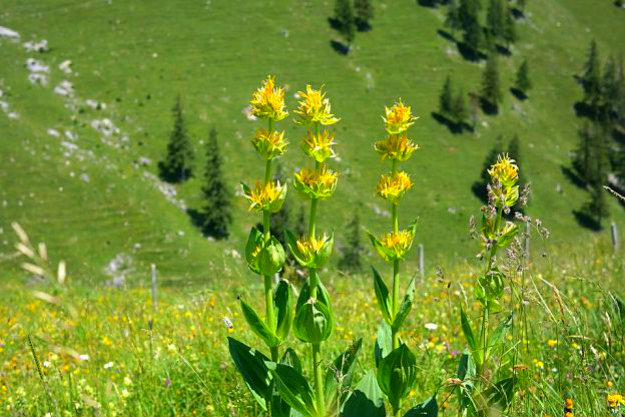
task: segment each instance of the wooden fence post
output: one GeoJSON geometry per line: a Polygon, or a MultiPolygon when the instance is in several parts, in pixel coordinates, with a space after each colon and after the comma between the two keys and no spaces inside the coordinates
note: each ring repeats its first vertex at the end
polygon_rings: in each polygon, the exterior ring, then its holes
{"type": "Polygon", "coordinates": [[[153,305],[153,307],[156,311],[157,307],[157,271],[156,266],[155,264],[151,264],[151,293],[153,305]]]}

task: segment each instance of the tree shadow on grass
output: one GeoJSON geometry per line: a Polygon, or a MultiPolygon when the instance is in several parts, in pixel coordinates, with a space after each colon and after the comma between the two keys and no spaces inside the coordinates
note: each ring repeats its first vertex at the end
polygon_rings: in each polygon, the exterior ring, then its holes
{"type": "Polygon", "coordinates": [[[356,29],[360,32],[368,32],[372,30],[372,27],[370,23],[366,21],[360,19],[356,19],[355,23],[356,25],[356,29]]]}
{"type": "Polygon", "coordinates": [[[342,55],[346,55],[348,54],[350,49],[349,46],[348,46],[341,42],[335,40],[331,40],[330,43],[331,47],[338,53],[342,55]]]}
{"type": "Polygon", "coordinates": [[[477,62],[486,58],[485,54],[477,50],[473,49],[468,46],[463,42],[457,42],[457,47],[459,52],[464,59],[471,62],[477,62]]]}
{"type": "Polygon", "coordinates": [[[570,168],[565,166],[561,166],[561,170],[565,177],[572,183],[579,188],[585,189],[587,185],[585,181],[576,173],[570,168]]]}
{"type": "Polygon", "coordinates": [[[439,1],[437,0],[416,0],[416,2],[419,6],[431,8],[437,8],[439,3],[439,1]]]}
{"type": "Polygon", "coordinates": [[[509,48],[505,46],[498,44],[496,44],[495,48],[499,55],[505,56],[507,57],[511,56],[511,52],[509,48]]]}
{"type": "Polygon", "coordinates": [[[437,32],[438,35],[447,40],[451,42],[456,42],[456,40],[453,35],[449,33],[449,32],[442,29],[438,29],[437,32]]]}
{"type": "Polygon", "coordinates": [[[596,119],[596,110],[592,106],[587,103],[583,101],[578,101],[574,103],[573,107],[577,117],[584,117],[592,119],[596,119]]]}
{"type": "Polygon", "coordinates": [[[516,20],[524,19],[525,15],[522,10],[519,9],[515,7],[512,7],[510,10],[511,13],[516,20]]]}
{"type": "Polygon", "coordinates": [[[331,17],[327,19],[328,23],[332,29],[339,31],[341,28],[341,24],[339,20],[331,17]]]}
{"type": "Polygon", "coordinates": [[[216,229],[208,225],[206,215],[201,211],[194,209],[188,208],[186,212],[190,219],[192,223],[201,233],[205,237],[211,237],[218,240],[226,239],[228,235],[227,229],[216,229]]]}
{"type": "Polygon", "coordinates": [[[482,109],[484,113],[488,115],[493,116],[497,115],[499,110],[497,104],[485,99],[481,97],[480,100],[480,104],[482,109]]]}
{"type": "Polygon", "coordinates": [[[471,189],[474,195],[481,201],[485,204],[489,203],[488,202],[488,199],[487,184],[482,181],[477,181],[472,184],[471,189]]]}
{"type": "Polygon", "coordinates": [[[602,230],[601,225],[594,219],[582,210],[573,210],[572,212],[576,219],[579,225],[583,227],[594,231],[598,231],[602,230]]]}
{"type": "Polygon", "coordinates": [[[447,127],[450,132],[454,134],[460,134],[465,131],[473,132],[473,128],[468,124],[463,122],[459,123],[453,121],[441,114],[437,112],[431,112],[431,117],[439,123],[447,127]]]}
{"type": "Polygon", "coordinates": [[[511,94],[515,96],[518,100],[523,101],[525,101],[528,97],[527,95],[520,90],[514,87],[511,87],[510,90],[511,94]]]}

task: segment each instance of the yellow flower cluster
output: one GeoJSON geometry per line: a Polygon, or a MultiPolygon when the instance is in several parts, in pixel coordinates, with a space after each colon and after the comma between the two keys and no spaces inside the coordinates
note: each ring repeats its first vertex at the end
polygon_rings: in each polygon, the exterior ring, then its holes
{"type": "Polygon", "coordinates": [[[492,165],[488,172],[491,178],[490,196],[496,207],[501,207],[505,206],[510,207],[514,206],[518,200],[519,196],[518,181],[518,167],[513,159],[509,158],[507,154],[503,155],[499,155],[496,163],[492,165]]]}
{"type": "Polygon", "coordinates": [[[625,399],[622,395],[617,393],[612,393],[614,394],[608,394],[606,398],[609,406],[610,408],[615,409],[619,407],[625,406],[625,399]]]}
{"type": "Polygon", "coordinates": [[[387,132],[392,135],[397,135],[407,130],[417,119],[414,115],[413,117],[410,106],[405,106],[400,99],[399,101],[394,104],[391,108],[385,107],[385,115],[383,119],[385,123],[385,127],[387,132]]]}
{"type": "Polygon", "coordinates": [[[270,131],[262,128],[257,130],[255,135],[251,142],[258,153],[266,160],[273,159],[282,155],[285,151],[288,143],[285,139],[285,134],[283,130],[282,132],[276,131],[270,131]]]}
{"type": "Polygon", "coordinates": [[[396,258],[402,258],[405,254],[410,248],[412,244],[414,237],[414,233],[410,229],[397,232],[388,233],[382,237],[380,241],[381,245],[385,248],[393,252],[396,258]]]}
{"type": "Polygon", "coordinates": [[[277,88],[275,86],[275,78],[269,75],[260,88],[253,93],[251,101],[252,114],[256,117],[270,119],[274,121],[278,121],[282,120],[288,116],[288,112],[285,109],[285,103],[284,101],[285,95],[283,87],[277,88]]]}
{"type": "Polygon", "coordinates": [[[391,134],[386,139],[375,142],[374,148],[380,155],[382,162],[386,159],[393,159],[401,162],[409,159],[415,151],[420,148],[413,141],[409,140],[405,134],[401,135],[395,135],[391,134]]]}
{"type": "Polygon", "coordinates": [[[244,193],[244,197],[250,202],[249,210],[261,212],[262,211],[267,210],[273,213],[279,211],[285,199],[287,190],[286,184],[282,184],[278,181],[273,181],[263,184],[259,181],[257,181],[255,187],[251,189],[244,185],[243,187],[244,193]]]}
{"type": "Polygon", "coordinates": [[[387,175],[382,175],[377,185],[376,193],[380,197],[394,204],[397,204],[403,196],[413,185],[407,173],[403,171],[398,171],[400,172],[391,173],[387,175]]]}
{"type": "Polygon", "coordinates": [[[294,186],[301,194],[308,198],[325,199],[329,198],[335,190],[338,178],[338,174],[327,168],[328,167],[324,165],[317,169],[310,169],[306,168],[301,170],[295,174],[294,186]]]}
{"type": "Polygon", "coordinates": [[[326,131],[319,133],[313,133],[308,130],[306,138],[302,144],[302,148],[306,155],[315,159],[316,162],[322,163],[329,158],[333,158],[335,155],[334,151],[332,147],[334,144],[334,135],[326,131]]]}
{"type": "Polygon", "coordinates": [[[293,112],[298,116],[296,123],[304,125],[319,123],[322,125],[331,125],[337,123],[340,119],[335,117],[331,112],[331,105],[329,99],[325,97],[325,93],[322,92],[322,88],[317,90],[313,89],[311,85],[307,85],[305,92],[301,91],[297,93],[302,100],[299,103],[299,108],[293,112]]]}

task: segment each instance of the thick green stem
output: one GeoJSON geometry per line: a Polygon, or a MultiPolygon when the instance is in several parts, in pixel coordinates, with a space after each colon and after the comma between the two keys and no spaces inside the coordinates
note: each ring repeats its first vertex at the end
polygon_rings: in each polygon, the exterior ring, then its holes
{"type": "Polygon", "coordinates": [[[308,229],[308,239],[310,240],[315,237],[316,217],[318,199],[314,198],[311,201],[309,220],[308,229]]]}
{"type": "Polygon", "coordinates": [[[316,398],[317,412],[320,417],[325,417],[325,406],[324,389],[322,376],[321,358],[320,351],[321,345],[313,342],[312,347],[314,374],[314,382],[316,398]]]}
{"type": "MultiPolygon", "coordinates": [[[[274,313],[273,304],[272,277],[270,276],[264,276],[264,287],[266,310],[266,323],[270,329],[275,330],[276,326],[276,321],[274,313]]],[[[278,357],[278,347],[272,347],[271,350],[272,361],[277,361],[278,357]]]]}
{"type": "MultiPolygon", "coordinates": [[[[396,317],[399,309],[399,260],[395,260],[393,264],[393,279],[392,310],[393,308],[392,315],[393,319],[396,317]]],[[[393,329],[392,332],[392,348],[395,349],[399,347],[399,332],[393,329]]]]}

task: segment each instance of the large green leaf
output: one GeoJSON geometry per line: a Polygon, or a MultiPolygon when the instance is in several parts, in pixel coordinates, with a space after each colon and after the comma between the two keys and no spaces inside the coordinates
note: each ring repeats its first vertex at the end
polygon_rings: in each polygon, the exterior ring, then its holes
{"type": "Polygon", "coordinates": [[[326,305],[319,301],[311,298],[309,301],[297,309],[294,321],[293,330],[294,335],[301,341],[309,343],[320,343],[328,339],[332,332],[334,324],[332,315],[326,305]]]}
{"type": "Polygon", "coordinates": [[[438,407],[435,394],[422,403],[414,407],[407,412],[404,417],[438,417],[438,407]]]}
{"type": "Polygon", "coordinates": [[[253,308],[252,308],[243,301],[241,299],[241,306],[243,314],[245,318],[253,332],[261,338],[269,347],[273,347],[278,346],[281,342],[279,338],[269,328],[265,323],[258,315],[253,308]]]}
{"type": "Polygon", "coordinates": [[[293,298],[291,285],[286,280],[280,280],[274,294],[274,308],[277,319],[277,325],[276,334],[281,341],[285,341],[288,336],[292,323],[294,314],[293,305],[293,298]]]}
{"type": "Polygon", "coordinates": [[[351,385],[352,373],[356,363],[356,360],[362,345],[362,339],[358,339],[344,352],[337,357],[330,366],[326,373],[324,386],[325,390],[326,409],[329,411],[335,410],[344,391],[351,385]]]}
{"type": "Polygon", "coordinates": [[[514,314],[512,313],[506,317],[495,329],[489,338],[487,357],[491,350],[501,345],[503,341],[506,332],[512,325],[513,318],[514,314]]]}
{"type": "Polygon", "coordinates": [[[369,370],[361,380],[347,399],[343,407],[341,417],[385,417],[385,412],[383,396],[382,392],[379,387],[373,370],[369,370]]]}
{"type": "Polygon", "coordinates": [[[506,410],[512,401],[515,391],[516,381],[516,377],[512,376],[513,377],[506,378],[499,381],[484,391],[484,396],[486,399],[489,406],[502,411],[506,410]]]}
{"type": "Polygon", "coordinates": [[[381,321],[377,333],[374,353],[376,364],[376,368],[379,364],[379,361],[388,355],[392,350],[392,331],[390,325],[385,322],[386,321],[381,321]]]}
{"type": "Polygon", "coordinates": [[[404,298],[394,319],[391,327],[396,331],[398,331],[410,312],[414,301],[415,288],[415,284],[416,276],[411,279],[409,286],[404,298]]]}
{"type": "Polygon", "coordinates": [[[383,318],[389,325],[393,322],[392,317],[390,303],[389,292],[387,287],[377,270],[373,266],[372,268],[373,275],[374,281],[374,288],[379,307],[383,318]]]}
{"type": "Polygon", "coordinates": [[[478,342],[476,340],[467,316],[463,308],[461,306],[460,310],[461,314],[461,323],[462,329],[468,344],[470,351],[474,354],[478,356],[478,362],[481,363],[480,357],[482,357],[482,353],[478,347],[478,342]]]}
{"type": "Polygon", "coordinates": [[[405,344],[401,344],[398,348],[395,349],[379,362],[377,374],[377,378],[379,386],[383,393],[386,394],[394,412],[398,411],[401,400],[404,399],[410,390],[415,385],[417,375],[416,362],[416,357],[405,344]]]}
{"type": "Polygon", "coordinates": [[[264,362],[269,361],[269,359],[258,351],[234,339],[229,337],[228,340],[230,354],[237,369],[243,378],[245,383],[251,392],[253,396],[263,409],[267,411],[267,400],[270,396],[272,392],[271,384],[272,376],[264,362]]]}
{"type": "Polygon", "coordinates": [[[475,381],[477,373],[476,367],[471,353],[466,351],[461,357],[458,369],[458,378],[463,381],[462,385],[458,387],[459,391],[458,396],[459,402],[462,409],[474,409],[475,405],[473,401],[472,394],[475,387],[475,381]]]}
{"type": "Polygon", "coordinates": [[[311,417],[317,414],[315,405],[313,392],[309,384],[297,370],[287,365],[268,362],[267,366],[272,374],[278,391],[283,400],[295,410],[305,416],[311,417]]]}
{"type": "Polygon", "coordinates": [[[301,362],[295,351],[289,347],[285,351],[280,361],[281,364],[289,365],[301,373],[302,367],[301,362]]]}

